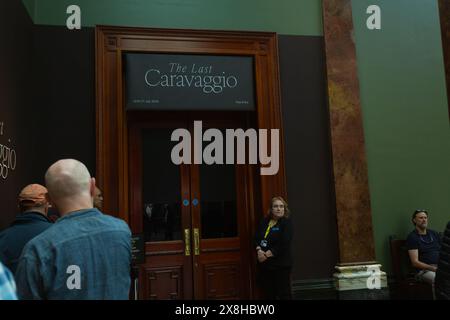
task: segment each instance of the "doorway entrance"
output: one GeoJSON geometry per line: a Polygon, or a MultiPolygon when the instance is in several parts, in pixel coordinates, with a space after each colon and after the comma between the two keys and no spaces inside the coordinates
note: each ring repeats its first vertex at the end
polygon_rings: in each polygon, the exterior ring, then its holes
{"type": "Polygon", "coordinates": [[[174,165],[171,159],[172,148],[179,142],[171,141],[172,132],[179,128],[189,130],[194,137],[193,126],[194,120],[202,120],[204,129],[216,128],[224,132],[226,128],[246,128],[248,113],[220,113],[158,112],[148,112],[148,119],[141,112],[130,116],[129,133],[130,158],[129,162],[131,187],[133,191],[131,198],[130,226],[134,234],[142,234],[145,241],[145,263],[139,267],[138,282],[139,299],[249,299],[251,285],[249,260],[251,254],[249,250],[251,238],[248,222],[249,206],[246,188],[254,182],[248,180],[249,166],[230,164],[188,164],[174,165]]]}
{"type": "Polygon", "coordinates": [[[279,89],[277,34],[264,32],[248,32],[156,29],[96,26],[96,178],[104,196],[104,212],[120,218],[129,224],[133,232],[146,235],[145,262],[139,266],[138,287],[139,299],[236,299],[257,297],[254,282],[255,259],[254,252],[250,249],[254,230],[263,213],[267,211],[271,198],[275,195],[286,197],[282,120],[279,89]],[[126,79],[124,69],[124,57],[130,53],[252,57],[254,71],[254,111],[205,111],[197,114],[192,111],[126,111],[126,79]],[[233,128],[280,129],[279,171],[273,175],[260,175],[256,167],[241,165],[222,165],[218,166],[190,165],[172,166],[169,158],[172,146],[169,135],[175,127],[191,129],[194,120],[202,120],[204,128],[233,128]]]}

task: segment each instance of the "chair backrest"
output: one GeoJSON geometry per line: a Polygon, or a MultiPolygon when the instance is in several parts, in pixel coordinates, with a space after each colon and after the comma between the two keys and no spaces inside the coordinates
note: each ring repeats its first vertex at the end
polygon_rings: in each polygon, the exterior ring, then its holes
{"type": "Polygon", "coordinates": [[[408,251],[406,247],[406,240],[401,239],[397,239],[396,236],[389,236],[390,243],[390,247],[393,275],[397,281],[403,280],[409,277],[414,271],[409,258],[408,251]]]}

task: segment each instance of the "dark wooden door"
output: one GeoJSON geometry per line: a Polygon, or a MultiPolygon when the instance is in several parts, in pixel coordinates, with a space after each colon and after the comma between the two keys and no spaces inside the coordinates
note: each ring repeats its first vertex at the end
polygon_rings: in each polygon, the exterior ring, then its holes
{"type": "Polygon", "coordinates": [[[131,194],[131,209],[130,222],[133,233],[144,234],[146,256],[145,263],[139,266],[138,287],[139,299],[244,299],[250,296],[250,241],[248,228],[249,206],[246,195],[250,182],[248,178],[246,165],[220,164],[190,164],[174,165],[171,160],[171,149],[179,142],[171,142],[172,131],[180,127],[189,130],[194,144],[194,120],[203,120],[203,132],[209,128],[216,128],[224,132],[226,128],[245,128],[245,115],[210,113],[169,112],[135,113],[129,117],[130,156],[129,161],[131,194]]]}
{"type": "Polygon", "coordinates": [[[138,289],[140,299],[189,299],[193,298],[192,275],[192,257],[186,247],[184,230],[191,230],[191,208],[183,200],[190,198],[190,172],[189,167],[184,165],[174,166],[170,160],[171,133],[175,128],[186,127],[185,121],[172,119],[163,114],[155,114],[155,118],[143,120],[138,115],[130,123],[129,141],[130,149],[129,167],[130,173],[130,199],[131,203],[130,224],[133,233],[143,235],[145,242],[145,263],[139,266],[138,289]]]}

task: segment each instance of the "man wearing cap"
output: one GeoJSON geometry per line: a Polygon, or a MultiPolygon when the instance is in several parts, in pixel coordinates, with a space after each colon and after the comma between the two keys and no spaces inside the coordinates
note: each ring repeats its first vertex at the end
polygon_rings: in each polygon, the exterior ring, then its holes
{"type": "Polygon", "coordinates": [[[6,265],[13,273],[16,271],[18,260],[24,247],[30,240],[44,231],[52,225],[51,221],[48,219],[47,214],[49,208],[49,204],[47,196],[47,190],[44,186],[37,184],[30,184],[20,192],[18,200],[18,205],[20,213],[10,227],[0,233],[0,261],[6,265]]]}
{"type": "Polygon", "coordinates": [[[24,249],[16,273],[16,280],[19,299],[73,299],[77,300],[86,299],[128,299],[131,281],[130,276],[131,252],[131,232],[125,221],[102,213],[92,205],[95,193],[95,179],[91,177],[85,165],[78,161],[71,159],[65,159],[56,162],[48,169],[45,178],[51,201],[61,215],[53,226],[29,242],[24,249]]]}

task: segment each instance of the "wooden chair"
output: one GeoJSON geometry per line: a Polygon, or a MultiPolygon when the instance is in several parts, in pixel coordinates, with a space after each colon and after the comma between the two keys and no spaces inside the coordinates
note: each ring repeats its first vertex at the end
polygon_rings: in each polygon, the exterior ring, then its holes
{"type": "Polygon", "coordinates": [[[415,271],[411,264],[406,246],[406,240],[397,239],[394,235],[389,237],[390,242],[390,246],[392,269],[395,282],[392,287],[392,299],[413,300],[433,300],[432,286],[426,283],[415,280],[415,271]]]}

